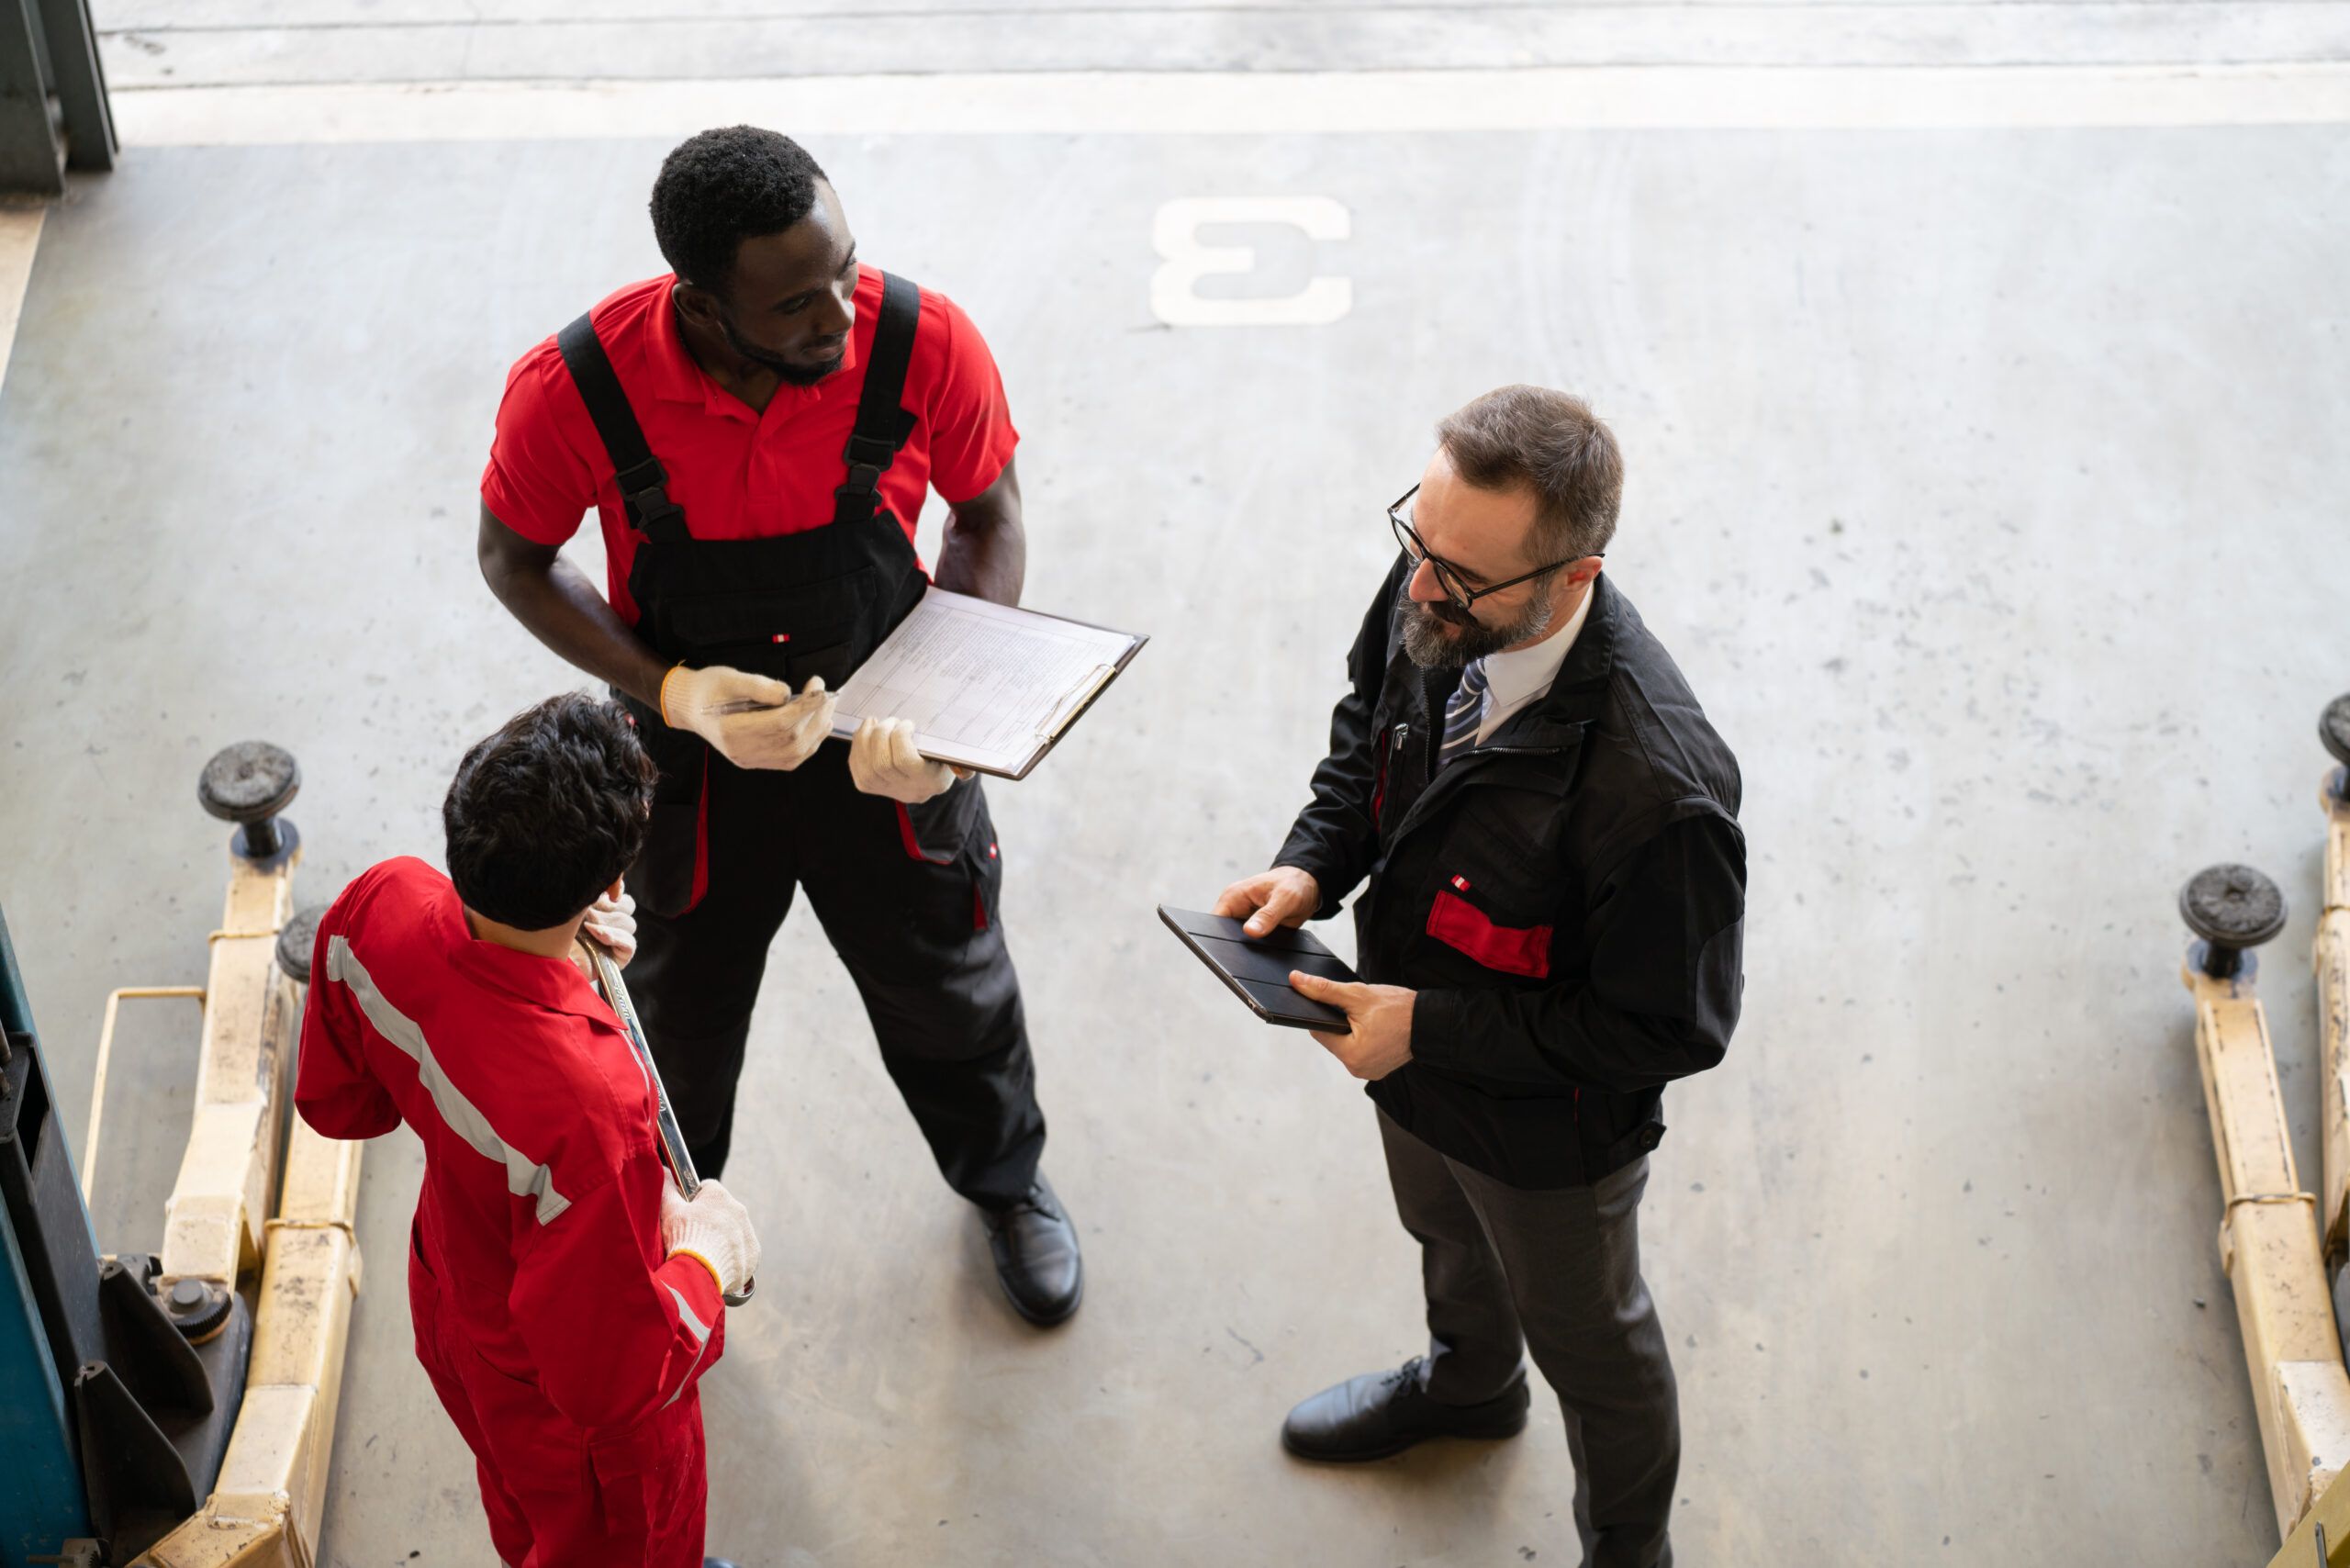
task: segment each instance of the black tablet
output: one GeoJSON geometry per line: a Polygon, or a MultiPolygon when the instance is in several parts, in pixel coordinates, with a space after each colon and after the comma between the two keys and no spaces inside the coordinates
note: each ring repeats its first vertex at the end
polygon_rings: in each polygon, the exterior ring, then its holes
{"type": "Polygon", "coordinates": [[[1288,984],[1292,970],[1347,983],[1357,982],[1357,975],[1319,940],[1299,929],[1284,927],[1260,938],[1247,935],[1239,920],[1160,905],[1157,911],[1167,926],[1262,1020],[1274,1025],[1338,1033],[1350,1032],[1347,1016],[1340,1009],[1304,998],[1288,984]]]}

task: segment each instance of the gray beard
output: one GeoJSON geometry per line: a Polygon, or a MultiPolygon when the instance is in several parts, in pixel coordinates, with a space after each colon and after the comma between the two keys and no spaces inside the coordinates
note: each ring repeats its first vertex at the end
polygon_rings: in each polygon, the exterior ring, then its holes
{"type": "Polygon", "coordinates": [[[1541,637],[1550,628],[1555,613],[1550,593],[1538,593],[1516,620],[1500,627],[1490,627],[1448,603],[1442,609],[1463,619],[1449,622],[1459,635],[1447,635],[1445,617],[1417,600],[1406,600],[1402,641],[1406,656],[1421,668],[1458,667],[1512,645],[1541,637]]]}

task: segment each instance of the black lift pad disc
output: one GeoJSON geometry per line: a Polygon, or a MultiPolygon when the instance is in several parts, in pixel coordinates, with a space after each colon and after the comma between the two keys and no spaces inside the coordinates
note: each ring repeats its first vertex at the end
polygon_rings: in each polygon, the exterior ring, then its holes
{"type": "Polygon", "coordinates": [[[2321,715],[2320,736],[2328,752],[2339,762],[2350,766],[2350,694],[2344,694],[2331,701],[2321,715]]]}
{"type": "Polygon", "coordinates": [[[2283,895],[2276,883],[2256,869],[2244,865],[2221,865],[2200,871],[2187,885],[2180,896],[2180,913],[2192,932],[2203,939],[2239,948],[2255,946],[2273,938],[2284,926],[2287,912],[2283,895]]]}
{"type": "Polygon", "coordinates": [[[327,905],[311,905],[297,912],[280,930],[275,946],[276,960],[281,970],[297,981],[308,983],[311,977],[311,967],[318,926],[327,912],[327,905]]]}
{"type": "Polygon", "coordinates": [[[222,749],[207,763],[199,780],[198,800],[207,813],[223,820],[243,823],[275,816],[292,801],[299,788],[299,769],[291,753],[263,741],[245,741],[222,749]]]}

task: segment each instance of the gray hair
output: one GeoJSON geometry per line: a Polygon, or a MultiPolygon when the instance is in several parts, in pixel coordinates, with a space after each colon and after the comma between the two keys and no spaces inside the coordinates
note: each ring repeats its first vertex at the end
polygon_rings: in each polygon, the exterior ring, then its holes
{"type": "Polygon", "coordinates": [[[1583,399],[1554,389],[1515,384],[1486,393],[1439,421],[1438,440],[1466,483],[1482,490],[1531,489],[1538,502],[1537,517],[1528,543],[1535,563],[1572,559],[1603,553],[1615,532],[1622,489],[1622,455],[1611,432],[1583,399]]]}

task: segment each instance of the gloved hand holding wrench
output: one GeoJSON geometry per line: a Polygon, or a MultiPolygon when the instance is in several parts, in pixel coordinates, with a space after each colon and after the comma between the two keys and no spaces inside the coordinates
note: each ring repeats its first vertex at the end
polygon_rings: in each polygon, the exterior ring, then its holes
{"type": "Polygon", "coordinates": [[[619,1019],[655,1093],[658,1136],[677,1187],[674,1197],[665,1194],[660,1223],[665,1251],[690,1253],[712,1271],[727,1306],[740,1306],[752,1298],[761,1250],[744,1206],[717,1182],[699,1179],[642,1025],[613,957],[600,943],[584,936],[580,944],[593,966],[598,983],[619,1019]]]}

